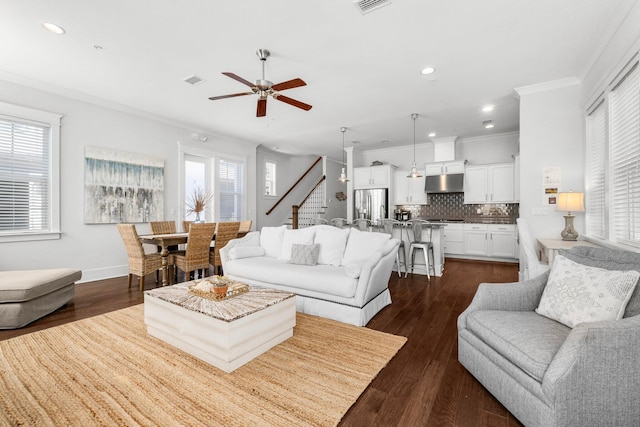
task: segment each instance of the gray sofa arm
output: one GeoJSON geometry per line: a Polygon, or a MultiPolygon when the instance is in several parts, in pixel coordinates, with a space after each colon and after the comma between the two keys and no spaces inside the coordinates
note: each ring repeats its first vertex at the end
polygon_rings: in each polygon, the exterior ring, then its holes
{"type": "Polygon", "coordinates": [[[458,330],[466,329],[466,319],[469,313],[474,311],[485,310],[524,311],[533,311],[538,305],[549,276],[549,271],[534,278],[520,282],[506,283],[502,284],[488,283],[481,283],[471,303],[463,313],[458,317],[458,330]]]}
{"type": "Polygon", "coordinates": [[[552,406],[558,407],[558,414],[573,413],[572,419],[558,419],[558,425],[600,425],[605,419],[607,425],[635,425],[640,419],[640,388],[640,362],[638,358],[638,350],[640,346],[640,314],[622,320],[584,323],[578,325],[573,329],[552,361],[543,378],[542,387],[552,406]],[[580,420],[574,420],[576,412],[580,414],[580,420]]]}

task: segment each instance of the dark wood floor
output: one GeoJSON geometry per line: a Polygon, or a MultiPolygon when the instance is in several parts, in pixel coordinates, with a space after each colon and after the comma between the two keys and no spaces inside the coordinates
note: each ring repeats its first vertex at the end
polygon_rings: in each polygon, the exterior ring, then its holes
{"type": "MultiPolygon", "coordinates": [[[[393,303],[380,312],[366,327],[407,337],[408,341],[388,365],[369,386],[341,421],[340,426],[520,426],[517,420],[478,383],[457,361],[457,348],[456,319],[470,302],[480,282],[508,282],[517,280],[517,265],[513,264],[447,259],[445,275],[427,282],[425,275],[399,279],[394,272],[389,284],[393,303]]],[[[0,341],[5,339],[141,303],[144,297],[135,287],[128,290],[126,276],[77,285],[75,300],[48,316],[18,330],[0,331],[0,341]]],[[[155,285],[153,276],[148,276],[145,289],[152,289],[155,285]]]]}

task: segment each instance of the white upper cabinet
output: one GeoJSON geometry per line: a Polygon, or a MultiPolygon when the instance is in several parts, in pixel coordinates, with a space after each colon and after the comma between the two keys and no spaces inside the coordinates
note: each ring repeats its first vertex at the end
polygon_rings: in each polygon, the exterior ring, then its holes
{"type": "Polygon", "coordinates": [[[378,166],[362,167],[354,168],[354,189],[380,188],[389,188],[391,171],[391,165],[380,165],[378,166]]]}
{"type": "Polygon", "coordinates": [[[514,179],[514,163],[502,163],[498,164],[469,166],[465,167],[464,188],[464,204],[483,203],[510,203],[515,202],[514,179]]]}
{"type": "Polygon", "coordinates": [[[457,174],[465,172],[465,161],[452,161],[450,162],[428,163],[425,166],[427,176],[431,176],[447,174],[457,174]]]}
{"type": "Polygon", "coordinates": [[[408,178],[409,171],[396,171],[394,174],[395,193],[394,202],[395,205],[420,204],[421,205],[428,204],[428,199],[425,190],[425,177],[415,178],[408,178]]]}

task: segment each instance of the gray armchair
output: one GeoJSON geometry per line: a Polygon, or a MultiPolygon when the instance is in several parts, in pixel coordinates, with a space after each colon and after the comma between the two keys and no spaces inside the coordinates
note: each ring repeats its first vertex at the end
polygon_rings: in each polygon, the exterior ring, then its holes
{"type": "MultiPolygon", "coordinates": [[[[458,318],[459,361],[476,379],[517,418],[527,426],[640,426],[640,285],[637,285],[621,320],[583,323],[571,328],[535,313],[550,273],[546,272],[532,279],[517,283],[501,284],[481,284],[471,304],[458,318]]],[[[561,255],[577,263],[612,270],[640,270],[640,254],[599,248],[580,247],[567,251],[560,251],[561,255]]]]}

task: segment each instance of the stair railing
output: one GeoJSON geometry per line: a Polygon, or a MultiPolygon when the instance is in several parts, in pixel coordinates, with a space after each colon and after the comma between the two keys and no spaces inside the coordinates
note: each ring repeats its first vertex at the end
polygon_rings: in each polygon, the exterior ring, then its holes
{"type": "Polygon", "coordinates": [[[318,157],[318,158],[302,175],[278,200],[266,213],[266,216],[273,212],[276,207],[281,203],[298,184],[308,175],[311,171],[322,159],[322,157],[318,157]]]}
{"type": "Polygon", "coordinates": [[[323,175],[320,179],[299,205],[292,205],[292,228],[295,229],[308,227],[312,225],[314,220],[325,207],[324,207],[326,184],[326,175],[323,175]]]}

